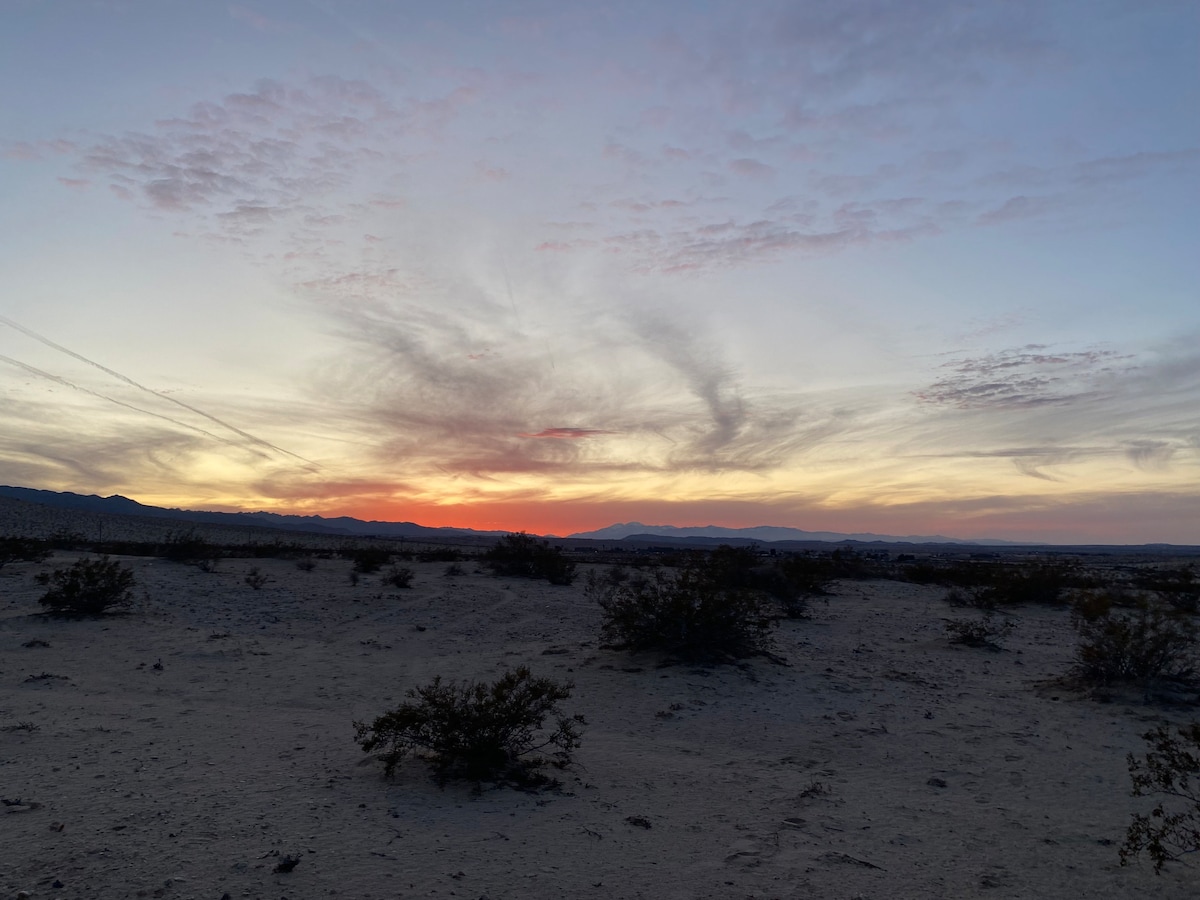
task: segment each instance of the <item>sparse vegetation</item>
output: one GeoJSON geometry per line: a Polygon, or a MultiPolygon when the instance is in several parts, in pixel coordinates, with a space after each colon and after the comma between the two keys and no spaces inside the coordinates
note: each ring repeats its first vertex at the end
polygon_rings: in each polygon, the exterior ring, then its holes
{"type": "Polygon", "coordinates": [[[708,562],[712,557],[696,556],[683,568],[671,574],[660,569],[647,576],[641,573],[628,576],[610,571],[606,577],[590,577],[586,590],[587,595],[600,604],[603,614],[603,637],[618,648],[632,651],[659,650],[687,659],[715,662],[722,662],[769,653],[770,633],[776,618],[764,592],[743,585],[741,576],[731,573],[726,555],[718,557],[715,565],[708,562]]]}
{"type": "Polygon", "coordinates": [[[561,550],[553,547],[546,541],[522,532],[505,535],[483,556],[484,562],[496,575],[542,579],[556,585],[571,585],[577,574],[575,564],[566,558],[561,550]]]}
{"type": "Polygon", "coordinates": [[[378,754],[385,766],[385,775],[391,778],[398,764],[411,753],[424,752],[429,754],[439,781],[454,778],[508,782],[525,785],[543,781],[535,774],[538,767],[548,761],[560,767],[567,765],[580,741],[582,716],[567,717],[559,709],[559,703],[570,698],[572,685],[534,677],[525,666],[506,672],[494,683],[475,682],[449,683],[438,677],[428,684],[408,690],[409,701],[369,723],[355,723],[355,738],[365,752],[378,754]],[[549,751],[549,761],[539,754],[549,751]],[[554,724],[546,728],[548,717],[554,724]]]}
{"type": "Polygon", "coordinates": [[[360,574],[374,574],[392,559],[392,551],[385,547],[371,546],[353,547],[347,552],[353,563],[353,572],[360,574]]]}
{"type": "Polygon", "coordinates": [[[52,553],[51,547],[44,541],[16,537],[0,538],[0,569],[13,562],[44,562],[52,553]]]}
{"type": "Polygon", "coordinates": [[[418,561],[423,562],[446,562],[450,563],[462,561],[465,557],[463,553],[457,549],[441,547],[443,548],[434,548],[421,551],[416,554],[418,561]]]}
{"type": "Polygon", "coordinates": [[[38,601],[52,614],[70,616],[89,616],[103,614],[129,604],[135,580],[133,572],[118,562],[103,557],[96,559],[80,559],[69,567],[56,569],[38,580],[50,588],[38,601]]]}
{"type": "Polygon", "coordinates": [[[1142,736],[1150,748],[1141,759],[1130,753],[1127,758],[1134,796],[1157,796],[1161,798],[1149,815],[1135,814],[1119,853],[1122,866],[1128,864],[1145,852],[1151,858],[1156,874],[1168,863],[1184,854],[1200,850],[1200,722],[1173,729],[1164,724],[1142,736]]]}
{"type": "Polygon", "coordinates": [[[1137,587],[1155,592],[1166,602],[1180,611],[1194,614],[1200,612],[1200,579],[1197,578],[1195,564],[1190,564],[1174,568],[1157,568],[1138,571],[1134,578],[1134,583],[1137,587]]]}
{"type": "Polygon", "coordinates": [[[264,574],[255,566],[247,574],[244,579],[245,583],[255,590],[259,590],[263,587],[270,581],[269,577],[264,574]]]}
{"type": "Polygon", "coordinates": [[[410,567],[393,566],[383,577],[384,583],[393,587],[401,589],[411,588],[413,579],[415,575],[414,571],[410,567]]]}
{"type": "Polygon", "coordinates": [[[201,536],[194,529],[175,533],[168,536],[160,551],[162,558],[195,566],[205,572],[214,572],[223,554],[219,547],[201,536]]]}
{"type": "Polygon", "coordinates": [[[1009,619],[997,624],[992,611],[988,611],[979,619],[956,619],[946,620],[945,627],[950,642],[971,647],[997,650],[1001,649],[997,639],[1002,638],[1013,628],[1013,624],[1009,619]]]}
{"type": "Polygon", "coordinates": [[[304,572],[311,572],[316,568],[317,562],[311,557],[303,557],[298,559],[295,564],[297,569],[304,572]]]}
{"type": "Polygon", "coordinates": [[[1190,618],[1147,597],[1139,597],[1131,610],[1115,611],[1112,592],[1083,591],[1076,594],[1072,608],[1072,621],[1079,635],[1074,673],[1087,683],[1101,685],[1123,682],[1147,682],[1153,680],[1187,681],[1195,674],[1196,630],[1190,618]]]}

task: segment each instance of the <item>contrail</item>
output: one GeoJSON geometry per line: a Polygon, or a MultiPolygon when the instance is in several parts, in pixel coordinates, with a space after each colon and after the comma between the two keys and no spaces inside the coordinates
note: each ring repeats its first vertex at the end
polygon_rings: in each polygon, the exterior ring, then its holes
{"type": "Polygon", "coordinates": [[[4,355],[0,355],[0,361],[22,369],[32,374],[52,381],[75,390],[107,401],[124,408],[158,418],[236,448],[248,451],[263,459],[270,459],[269,455],[259,450],[245,447],[244,445],[220,436],[201,428],[153,411],[144,409],[76,384],[59,376],[44,371],[28,364],[4,355]]]}
{"type": "Polygon", "coordinates": [[[85,357],[0,314],[0,322],[50,347],[97,369],[137,389],[174,404],[231,431],[251,443],[294,458],[319,469],[319,465],[314,462],[253,435],[178,399],[145,386],[123,374],[85,357]]]}

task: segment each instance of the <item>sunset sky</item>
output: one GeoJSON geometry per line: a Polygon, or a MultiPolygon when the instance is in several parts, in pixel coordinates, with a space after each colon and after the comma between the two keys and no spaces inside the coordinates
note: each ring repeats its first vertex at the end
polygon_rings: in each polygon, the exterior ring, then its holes
{"type": "Polygon", "coordinates": [[[919,0],[642,0],[635,2],[400,0],[0,0],[0,484],[127,496],[154,505],[308,513],[562,534],[628,521],[1105,543],[1200,543],[1200,7],[1192,0],[919,0]]]}

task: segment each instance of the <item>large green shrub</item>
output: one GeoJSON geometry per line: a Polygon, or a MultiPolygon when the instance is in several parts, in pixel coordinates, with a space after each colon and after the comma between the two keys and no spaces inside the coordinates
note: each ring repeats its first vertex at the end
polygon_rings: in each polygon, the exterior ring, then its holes
{"type": "Polygon", "coordinates": [[[497,780],[525,784],[539,781],[534,770],[548,761],[562,767],[570,762],[571,752],[579,746],[583,717],[562,715],[557,705],[571,696],[572,685],[534,677],[525,666],[507,672],[491,684],[480,682],[449,683],[438,677],[428,684],[408,690],[409,701],[369,723],[355,723],[356,739],[366,753],[379,753],[389,778],[405,756],[423,751],[430,755],[439,779],[497,780]],[[547,718],[553,719],[551,728],[545,725],[547,718]],[[548,750],[549,759],[539,755],[548,750]]]}
{"type": "Polygon", "coordinates": [[[39,603],[55,614],[75,616],[99,615],[127,605],[130,601],[135,580],[133,572],[118,562],[102,557],[98,559],[81,559],[69,567],[56,569],[39,577],[39,581],[49,586],[49,590],[39,599],[39,603]]]}

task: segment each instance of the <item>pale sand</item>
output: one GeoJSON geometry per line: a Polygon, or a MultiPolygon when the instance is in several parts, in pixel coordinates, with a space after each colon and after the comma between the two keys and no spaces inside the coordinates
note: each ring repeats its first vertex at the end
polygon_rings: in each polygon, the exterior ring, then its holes
{"type": "Polygon", "coordinates": [[[346,560],[321,560],[310,574],[283,560],[225,560],[215,574],[158,559],[126,558],[140,581],[130,614],[103,620],[60,621],[39,616],[34,573],[77,557],[61,552],[47,565],[11,564],[0,578],[0,796],[21,802],[0,811],[0,895],[72,898],[346,897],[635,898],[1195,897],[1200,891],[1200,868],[1181,862],[1156,878],[1148,862],[1121,868],[1116,854],[1132,812],[1151,805],[1130,796],[1125,754],[1144,747],[1138,735],[1163,718],[1183,722],[1191,714],[1128,701],[1103,704],[1036,687],[1069,667],[1073,635],[1065,611],[1021,608],[1004,653],[951,646],[943,635],[943,589],[890,582],[845,582],[804,621],[782,623],[776,645],[791,667],[756,659],[743,667],[667,666],[598,647],[599,613],[581,589],[478,574],[447,578],[444,563],[417,564],[413,590],[385,589],[374,575],[351,587],[346,560]],[[590,722],[559,794],[435,785],[421,762],[406,763],[391,783],[353,741],[352,720],[372,718],[402,700],[405,688],[435,676],[489,678],[518,663],[577,685],[567,708],[590,722]],[[242,582],[253,565],[273,579],[259,592],[242,582]],[[301,858],[290,874],[272,871],[287,853],[301,858]]]}

